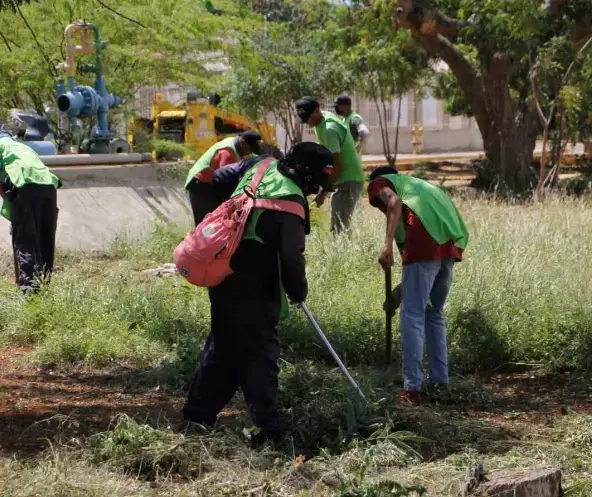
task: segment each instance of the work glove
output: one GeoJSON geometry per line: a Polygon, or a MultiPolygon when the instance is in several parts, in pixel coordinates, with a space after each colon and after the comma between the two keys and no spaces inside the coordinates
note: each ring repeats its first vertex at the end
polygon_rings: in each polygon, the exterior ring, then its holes
{"type": "Polygon", "coordinates": [[[383,309],[391,318],[395,314],[396,310],[400,307],[402,299],[402,293],[401,284],[398,284],[392,291],[390,298],[386,299],[383,305],[383,309]]]}

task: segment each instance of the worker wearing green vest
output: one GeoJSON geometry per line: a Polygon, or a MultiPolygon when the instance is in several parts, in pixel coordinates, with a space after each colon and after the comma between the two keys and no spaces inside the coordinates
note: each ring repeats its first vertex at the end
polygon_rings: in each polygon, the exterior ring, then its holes
{"type": "Polygon", "coordinates": [[[61,186],[60,180],[54,175],[31,148],[15,139],[6,131],[0,131],[0,194],[3,198],[1,214],[11,222],[12,241],[14,254],[16,283],[24,293],[38,290],[41,280],[48,280],[53,270],[58,211],[56,190],[61,186]]]}
{"type": "Polygon", "coordinates": [[[343,118],[344,123],[352,135],[356,144],[356,148],[359,155],[363,154],[362,153],[364,143],[370,133],[364,122],[363,118],[357,113],[352,110],[352,102],[350,97],[346,95],[339,95],[335,101],[334,106],[336,114],[343,118]]]}
{"type": "Polygon", "coordinates": [[[211,211],[210,206],[217,204],[214,192],[211,186],[213,174],[219,168],[238,162],[243,158],[262,154],[262,137],[257,131],[249,130],[238,136],[228,137],[218,142],[207,150],[195,163],[189,171],[185,184],[185,188],[188,192],[196,227],[206,214],[211,211]]]}
{"type": "MultiPolygon", "coordinates": [[[[390,300],[402,298],[400,319],[403,362],[404,389],[400,395],[400,401],[415,403],[420,402],[423,379],[423,348],[427,344],[430,383],[437,386],[448,385],[448,361],[446,332],[443,309],[451,287],[454,263],[461,261],[469,239],[468,231],[460,214],[450,198],[443,190],[427,181],[407,175],[398,174],[395,168],[381,167],[371,173],[368,191],[370,204],[385,213],[387,220],[386,238],[379,260],[383,268],[387,269],[394,265],[393,242],[397,243],[402,259],[402,288],[396,288],[390,300]]],[[[384,309],[394,311],[396,303],[386,301],[384,309]]]]}
{"type": "MultiPolygon", "coordinates": [[[[322,112],[318,103],[313,97],[303,97],[295,103],[296,112],[300,121],[314,128],[318,142],[332,151],[334,163],[332,176],[335,192],[331,199],[331,229],[334,234],[349,228],[353,214],[362,197],[365,179],[361,161],[357,153],[355,143],[351,134],[340,118],[331,112],[322,112]]],[[[314,200],[319,207],[324,203],[327,192],[323,191],[314,200]]]]}
{"type": "MultiPolygon", "coordinates": [[[[261,431],[251,439],[255,444],[266,438],[281,440],[282,430],[276,403],[278,382],[280,346],[277,334],[277,325],[285,311],[285,294],[294,303],[304,302],[308,292],[304,258],[305,236],[309,231],[307,195],[317,193],[320,188],[330,189],[332,153],[314,142],[296,144],[284,158],[273,162],[265,174],[256,193],[257,198],[290,200],[304,207],[306,220],[292,213],[260,209],[256,209],[250,214],[242,240],[231,260],[231,266],[234,272],[219,285],[209,289],[211,308],[211,331],[204,349],[201,363],[183,410],[184,420],[207,426],[214,425],[219,413],[241,387],[254,425],[261,431]]],[[[261,158],[226,167],[216,172],[214,179],[220,191],[227,190],[230,185],[235,188],[232,197],[242,194],[251,181],[261,158]]]]}

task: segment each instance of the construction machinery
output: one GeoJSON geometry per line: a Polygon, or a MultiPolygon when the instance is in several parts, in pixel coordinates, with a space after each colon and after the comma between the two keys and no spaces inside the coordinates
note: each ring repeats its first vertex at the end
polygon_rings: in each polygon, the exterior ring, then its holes
{"type": "MultiPolygon", "coordinates": [[[[150,119],[135,119],[128,125],[128,140],[133,149],[145,148],[152,137],[180,144],[201,154],[208,150],[212,145],[228,136],[236,135],[248,130],[255,130],[259,132],[268,148],[267,152],[274,155],[278,153],[275,127],[266,121],[257,122],[245,116],[227,111],[218,107],[219,98],[216,94],[208,98],[199,98],[197,92],[191,90],[187,95],[185,104],[176,105],[163,99],[162,94],[158,93],[153,101],[150,119]]],[[[165,151],[153,152],[154,159],[177,158],[185,154],[179,150],[165,151]]]]}

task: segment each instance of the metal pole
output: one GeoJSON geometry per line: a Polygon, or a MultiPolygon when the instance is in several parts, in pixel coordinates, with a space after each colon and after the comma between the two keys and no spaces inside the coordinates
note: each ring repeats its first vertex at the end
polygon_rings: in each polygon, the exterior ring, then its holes
{"type": "Polygon", "coordinates": [[[308,309],[305,303],[302,303],[298,306],[303,310],[310,322],[317,332],[342,371],[345,375],[349,381],[352,387],[356,390],[360,397],[364,402],[368,402],[365,396],[361,390],[358,384],[349,372],[326,337],[322,330],[308,309]]]}
{"type": "MultiPolygon", "coordinates": [[[[386,321],[385,327],[386,337],[386,352],[385,356],[387,367],[391,364],[392,356],[391,358],[392,350],[392,327],[393,315],[388,309],[385,311],[386,321]]],[[[385,296],[386,302],[390,301],[392,290],[392,272],[390,267],[385,270],[385,296]]]]}

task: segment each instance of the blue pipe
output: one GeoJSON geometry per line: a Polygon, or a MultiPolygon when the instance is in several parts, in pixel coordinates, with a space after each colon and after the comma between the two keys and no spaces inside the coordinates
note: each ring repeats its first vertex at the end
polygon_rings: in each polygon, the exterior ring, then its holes
{"type": "Polygon", "coordinates": [[[95,77],[94,89],[88,86],[76,86],[74,77],[68,77],[67,88],[63,80],[59,80],[57,84],[57,101],[59,110],[67,113],[70,118],[82,118],[97,115],[97,125],[93,132],[93,138],[109,138],[114,135],[109,131],[108,114],[109,109],[121,104],[123,100],[115,95],[108,93],[102,73],[101,51],[106,47],[106,42],[101,40],[98,26],[93,26],[95,54],[95,77]]]}

